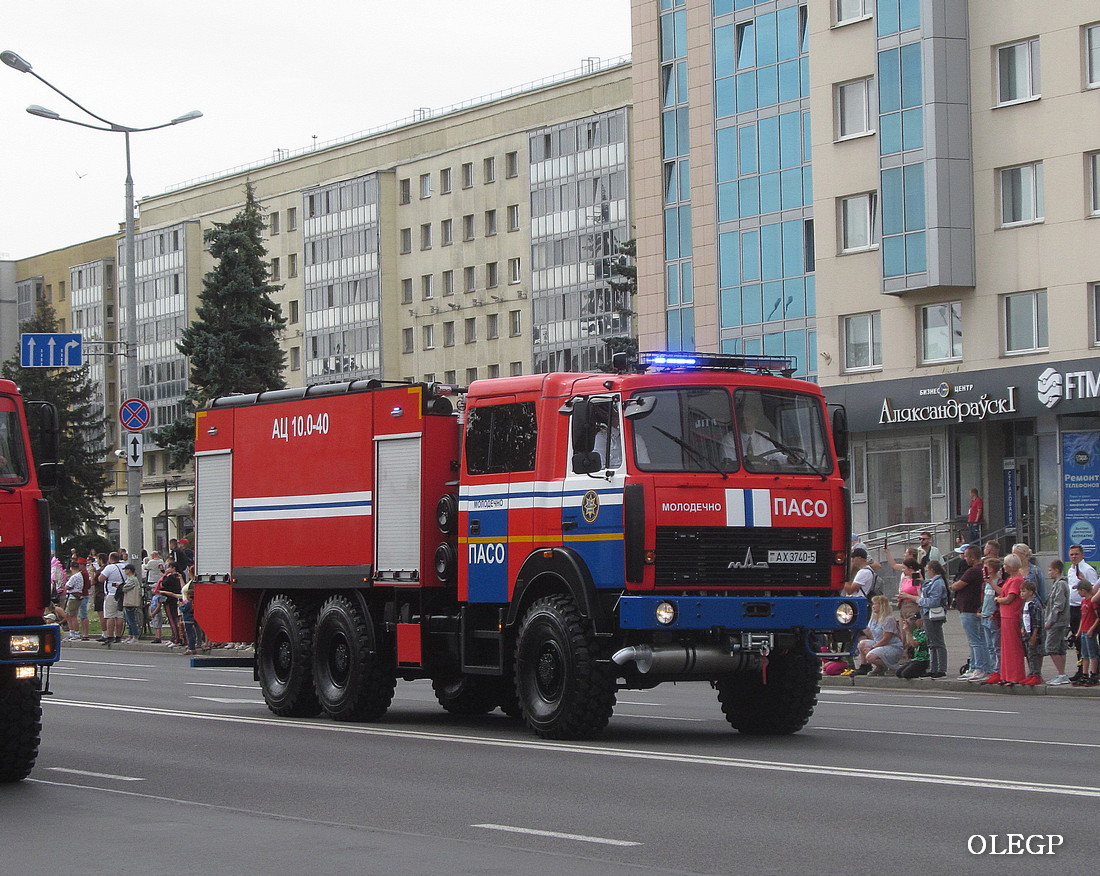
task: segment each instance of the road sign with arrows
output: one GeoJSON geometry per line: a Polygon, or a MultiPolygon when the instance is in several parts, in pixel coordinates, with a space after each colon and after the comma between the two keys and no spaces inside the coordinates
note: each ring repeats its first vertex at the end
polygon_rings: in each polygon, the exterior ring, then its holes
{"type": "Polygon", "coordinates": [[[132,432],[127,434],[126,439],[126,458],[128,467],[132,467],[139,468],[143,466],[143,434],[140,432],[132,432]]]}
{"type": "Polygon", "coordinates": [[[80,333],[22,333],[21,338],[20,367],[81,367],[83,363],[83,339],[80,333]]]}

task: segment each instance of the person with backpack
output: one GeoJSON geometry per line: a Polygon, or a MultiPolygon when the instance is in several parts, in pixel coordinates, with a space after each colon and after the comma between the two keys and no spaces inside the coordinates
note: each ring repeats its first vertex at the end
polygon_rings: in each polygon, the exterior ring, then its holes
{"type": "Polygon", "coordinates": [[[862,548],[856,548],[851,551],[850,557],[853,573],[852,580],[845,584],[844,591],[846,595],[861,595],[870,600],[875,595],[876,577],[869,561],[867,551],[862,548]]]}
{"type": "Polygon", "coordinates": [[[942,678],[946,676],[947,660],[947,652],[943,630],[946,619],[946,609],[949,600],[944,568],[938,560],[928,560],[927,571],[931,574],[920,587],[920,596],[917,602],[919,607],[927,640],[929,656],[929,667],[928,676],[932,678],[942,678]]]}

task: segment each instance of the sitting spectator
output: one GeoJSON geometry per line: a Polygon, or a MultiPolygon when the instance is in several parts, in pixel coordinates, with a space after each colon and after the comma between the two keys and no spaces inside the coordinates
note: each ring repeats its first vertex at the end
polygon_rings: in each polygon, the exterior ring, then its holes
{"type": "Polygon", "coordinates": [[[927,676],[929,667],[929,654],[923,622],[918,614],[909,618],[902,626],[904,642],[909,654],[909,659],[898,668],[896,673],[899,678],[910,679],[927,676]]]}
{"type": "Polygon", "coordinates": [[[862,662],[856,671],[857,675],[883,675],[888,671],[894,671],[900,663],[904,653],[899,626],[893,615],[889,599],[884,596],[876,596],[871,599],[872,612],[868,627],[865,631],[865,638],[859,642],[858,649],[862,662]]]}

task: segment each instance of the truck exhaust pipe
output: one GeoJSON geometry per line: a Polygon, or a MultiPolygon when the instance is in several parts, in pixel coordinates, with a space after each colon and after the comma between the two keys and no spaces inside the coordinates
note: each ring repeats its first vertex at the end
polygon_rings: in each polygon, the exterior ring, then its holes
{"type": "Polygon", "coordinates": [[[622,666],[633,661],[641,675],[654,671],[659,674],[680,675],[692,675],[708,677],[761,668],[761,654],[754,652],[740,652],[731,654],[728,649],[717,646],[673,645],[655,646],[643,644],[624,648],[612,655],[613,663],[622,666]]]}

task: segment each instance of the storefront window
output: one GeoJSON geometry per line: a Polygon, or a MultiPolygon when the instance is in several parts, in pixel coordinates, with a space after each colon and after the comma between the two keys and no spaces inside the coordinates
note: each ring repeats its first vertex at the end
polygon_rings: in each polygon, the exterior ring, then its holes
{"type": "Polygon", "coordinates": [[[917,437],[868,441],[867,449],[867,479],[868,525],[871,530],[902,524],[910,525],[929,523],[932,517],[931,506],[932,485],[931,480],[931,450],[929,437],[917,437]]]}

